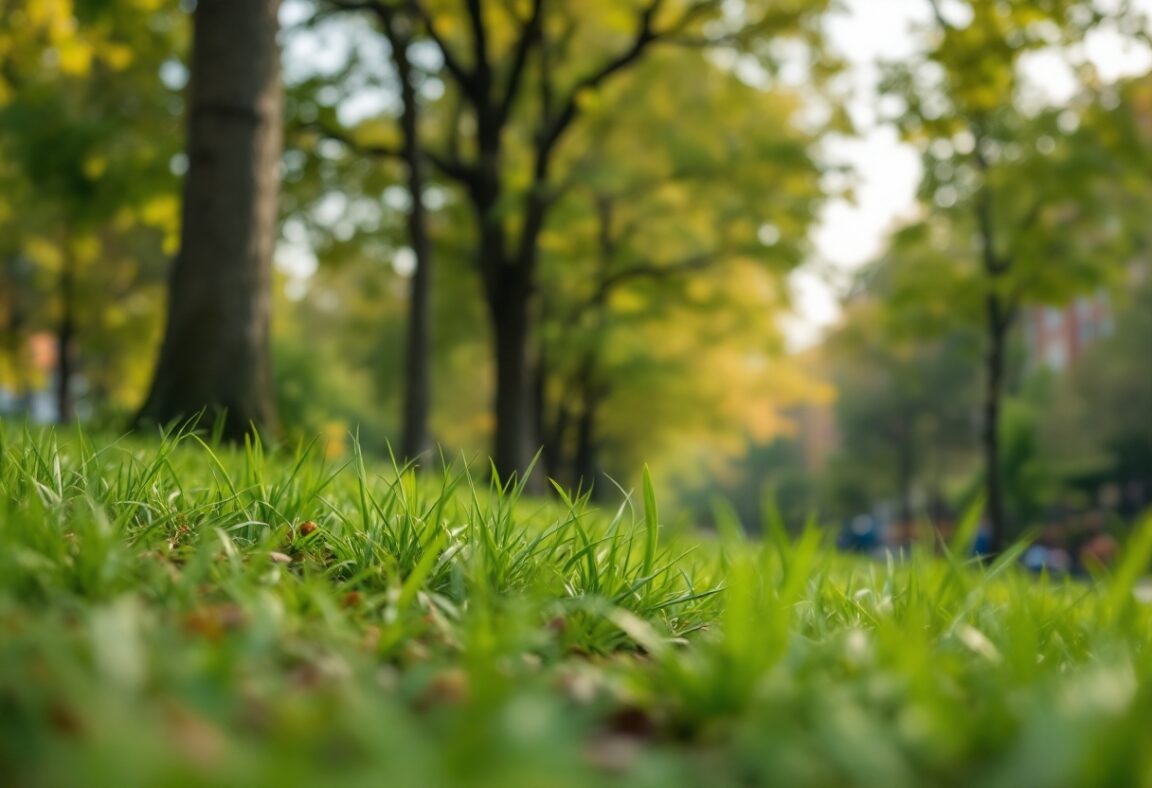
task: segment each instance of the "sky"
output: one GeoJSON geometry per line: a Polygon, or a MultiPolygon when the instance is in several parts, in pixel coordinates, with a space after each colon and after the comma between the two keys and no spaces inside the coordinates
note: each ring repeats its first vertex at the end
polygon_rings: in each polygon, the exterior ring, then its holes
{"type": "MultiPolygon", "coordinates": [[[[852,271],[882,252],[888,232],[915,209],[915,194],[921,172],[918,153],[900,141],[893,129],[873,123],[878,59],[898,59],[914,52],[916,41],[914,26],[928,20],[929,7],[926,0],[845,0],[845,10],[830,17],[826,27],[833,45],[848,61],[853,95],[849,108],[862,133],[857,138],[827,140],[823,149],[830,160],[847,164],[856,171],[856,202],[834,200],[827,205],[813,236],[814,256],[791,277],[796,315],[785,322],[790,344],[796,350],[812,345],[839,316],[839,296],[852,271]]],[[[1102,31],[1091,36],[1084,49],[1105,80],[1152,71],[1152,55],[1148,50],[1123,43],[1117,35],[1102,31]]],[[[1076,85],[1066,64],[1057,56],[1049,54],[1031,57],[1024,69],[1031,80],[1042,87],[1049,101],[1059,103],[1070,98],[1076,85]]],[[[1134,0],[1137,6],[1152,14],[1152,0],[1134,0]]]]}

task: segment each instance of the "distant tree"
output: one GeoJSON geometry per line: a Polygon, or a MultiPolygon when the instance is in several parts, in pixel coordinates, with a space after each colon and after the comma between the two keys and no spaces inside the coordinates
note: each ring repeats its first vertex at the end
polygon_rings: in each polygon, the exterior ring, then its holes
{"type": "Polygon", "coordinates": [[[747,439],[768,440],[780,424],[778,411],[798,395],[778,362],[782,351],[776,319],[787,306],[785,277],[805,257],[807,234],[823,195],[819,168],[811,153],[815,137],[788,122],[802,102],[791,91],[748,85],[729,70],[701,61],[695,52],[669,48],[650,57],[628,80],[602,92],[561,160],[571,174],[542,237],[534,403],[548,475],[572,486],[590,486],[605,468],[615,475],[625,473],[622,446],[641,445],[654,452],[671,434],[695,440],[702,424],[715,440],[735,429],[745,431],[737,452],[747,439]],[[718,379],[702,371],[724,363],[723,392],[712,389],[718,379]],[[659,407],[648,396],[656,387],[662,391],[659,407]],[[724,118],[723,134],[716,131],[716,118],[724,118]]]}
{"type": "Polygon", "coordinates": [[[272,394],[269,337],[271,268],[276,232],[282,126],[282,95],[277,37],[279,0],[199,0],[194,10],[194,33],[188,106],[188,170],[184,186],[181,245],[171,273],[167,325],[151,389],[137,420],[165,423],[206,412],[213,422],[223,418],[222,436],[235,440],[255,429],[275,430],[276,419],[272,394]]]}
{"type": "Polygon", "coordinates": [[[13,0],[4,6],[5,24],[0,31],[0,145],[0,247],[5,295],[0,297],[5,345],[17,391],[39,386],[22,353],[30,334],[50,331],[56,340],[55,403],[58,416],[66,422],[74,416],[77,373],[83,370],[87,405],[119,405],[138,397],[146,364],[138,362],[160,316],[148,291],[161,285],[165,245],[175,238],[175,182],[169,164],[179,145],[173,113],[174,93],[156,77],[163,66],[182,50],[181,14],[173,9],[158,9],[144,18],[135,2],[84,3],[13,0]]]}
{"type": "Polygon", "coordinates": [[[951,298],[978,305],[984,336],[982,427],[981,434],[987,511],[994,550],[1002,548],[1007,530],[1001,444],[1001,417],[1008,376],[1008,342],[1021,306],[1029,302],[1058,302],[1100,280],[1102,267],[1092,264],[1117,253],[1116,238],[1091,195],[1106,163],[1095,156],[1081,156],[1082,149],[1062,142],[1066,127],[1075,123],[1076,111],[1042,110],[1030,98],[1021,65],[1027,54],[1056,47],[1071,55],[1073,45],[1108,18],[1107,3],[1060,0],[1044,3],[1003,3],[998,0],[926,1],[933,23],[926,29],[920,54],[887,65],[883,91],[902,100],[903,108],[892,120],[924,153],[923,197],[950,221],[958,223],[953,239],[972,238],[955,246],[961,255],[937,270],[954,272],[956,262],[976,263],[957,279],[966,283],[967,293],[952,292],[951,298]],[[1098,248],[1113,243],[1109,252],[1098,248]]]}
{"type": "Polygon", "coordinates": [[[1152,284],[1145,284],[1132,292],[1114,297],[1118,312],[1113,333],[1093,343],[1065,374],[1049,381],[1050,395],[1042,421],[1042,448],[1054,461],[1068,481],[1089,480],[1150,486],[1148,494],[1152,494],[1152,317],[1152,284]]]}
{"type": "MultiPolygon", "coordinates": [[[[883,314],[893,306],[884,299],[881,290],[850,306],[844,324],[829,341],[828,364],[837,392],[836,410],[843,461],[859,468],[858,478],[870,487],[873,501],[895,500],[898,516],[906,523],[925,511],[916,503],[940,499],[949,476],[965,470],[978,404],[977,387],[969,365],[978,356],[979,338],[972,329],[959,328],[929,339],[903,333],[883,314]]],[[[882,288],[874,275],[872,287],[882,288]]]]}

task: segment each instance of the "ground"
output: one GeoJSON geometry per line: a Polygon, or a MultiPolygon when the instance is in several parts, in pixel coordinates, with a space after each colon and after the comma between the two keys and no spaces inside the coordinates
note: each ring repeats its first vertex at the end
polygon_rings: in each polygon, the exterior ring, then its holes
{"type": "Polygon", "coordinates": [[[945,551],[924,549],[887,564],[837,556],[817,528],[791,537],[769,518],[762,538],[748,538],[731,522],[712,537],[664,529],[648,488],[616,510],[596,510],[581,500],[537,502],[458,467],[426,479],[360,458],[327,461],[315,450],[212,449],[192,435],[112,441],[9,429],[0,431],[0,780],[4,786],[307,785],[542,785],[1059,786],[1152,784],[1152,614],[1132,593],[1152,552],[1152,523],[1137,532],[1115,573],[1088,584],[1027,575],[1014,568],[1016,551],[985,567],[963,558],[974,517],[945,551]]]}

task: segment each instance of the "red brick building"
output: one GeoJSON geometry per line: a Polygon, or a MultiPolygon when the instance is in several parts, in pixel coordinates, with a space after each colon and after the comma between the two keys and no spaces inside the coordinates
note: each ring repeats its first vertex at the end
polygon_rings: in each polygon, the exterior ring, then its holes
{"type": "Polygon", "coordinates": [[[1047,307],[1030,309],[1025,313],[1023,327],[1029,364],[1034,368],[1043,366],[1058,373],[1069,367],[1094,343],[1110,335],[1114,329],[1114,313],[1110,297],[1103,290],[1093,295],[1080,297],[1063,307],[1047,307]]]}

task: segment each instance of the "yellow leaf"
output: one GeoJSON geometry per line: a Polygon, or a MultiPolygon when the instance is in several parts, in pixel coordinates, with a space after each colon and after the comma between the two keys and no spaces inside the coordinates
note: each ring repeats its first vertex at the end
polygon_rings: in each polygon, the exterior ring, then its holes
{"type": "Polygon", "coordinates": [[[24,253],[34,261],[47,268],[51,269],[58,268],[62,262],[62,255],[57,245],[49,239],[39,236],[32,236],[24,241],[24,253]]]}
{"type": "Polygon", "coordinates": [[[124,207],[119,210],[115,215],[112,221],[113,227],[119,231],[125,231],[132,227],[136,220],[136,215],[132,208],[124,207]]]}
{"type": "Polygon", "coordinates": [[[143,205],[139,212],[139,216],[142,222],[149,225],[159,227],[169,227],[173,225],[178,217],[179,207],[179,201],[175,195],[165,195],[154,199],[143,205]]]}
{"type": "Polygon", "coordinates": [[[74,76],[85,76],[90,70],[92,58],[92,49],[87,43],[73,39],[61,43],[57,48],[59,67],[63,73],[74,76]]]}
{"type": "Polygon", "coordinates": [[[108,43],[101,53],[101,56],[105,63],[111,68],[115,70],[122,70],[126,68],[131,64],[133,57],[133,52],[128,46],[112,43],[108,43]]]}
{"type": "Polygon", "coordinates": [[[97,180],[107,171],[107,160],[104,156],[95,155],[87,158],[83,164],[83,171],[86,177],[92,180],[97,180]]]}
{"type": "Polygon", "coordinates": [[[599,92],[593,89],[585,88],[579,91],[576,96],[576,103],[580,110],[586,112],[591,112],[601,105],[602,101],[599,92]]]}
{"type": "Polygon", "coordinates": [[[95,260],[99,256],[101,249],[100,241],[95,236],[89,235],[79,237],[74,242],[73,249],[76,260],[81,263],[89,263],[95,260]]]}

